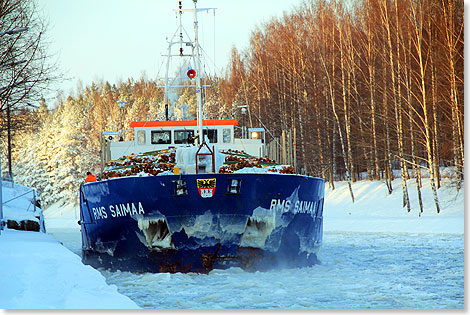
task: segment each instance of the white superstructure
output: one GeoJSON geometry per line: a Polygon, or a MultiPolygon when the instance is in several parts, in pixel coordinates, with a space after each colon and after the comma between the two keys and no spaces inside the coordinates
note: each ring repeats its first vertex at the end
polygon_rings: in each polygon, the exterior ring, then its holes
{"type": "MultiPolygon", "coordinates": [[[[198,145],[197,132],[197,124],[195,120],[188,120],[184,121],[142,121],[132,122],[130,126],[134,128],[134,141],[109,142],[110,159],[115,160],[123,156],[148,152],[176,147],[198,145]]],[[[237,150],[245,152],[256,157],[262,157],[266,155],[264,139],[261,135],[256,139],[242,139],[234,137],[234,129],[238,122],[234,119],[226,119],[222,120],[203,120],[203,136],[209,140],[208,146],[215,146],[220,150],[237,150]]],[[[260,130],[260,134],[264,131],[260,130]]]]}

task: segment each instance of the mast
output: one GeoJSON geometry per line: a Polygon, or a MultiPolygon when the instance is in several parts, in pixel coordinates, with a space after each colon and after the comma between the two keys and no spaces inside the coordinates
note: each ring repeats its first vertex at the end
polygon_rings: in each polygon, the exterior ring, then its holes
{"type": "Polygon", "coordinates": [[[197,0],[193,0],[194,4],[194,9],[188,9],[184,10],[182,7],[182,0],[179,0],[178,12],[179,22],[179,26],[171,39],[168,43],[168,50],[166,56],[167,58],[165,80],[164,90],[165,94],[165,116],[166,120],[169,120],[169,107],[170,103],[169,90],[171,80],[169,76],[171,57],[191,57],[194,64],[195,76],[190,78],[195,80],[195,84],[186,85],[182,84],[174,85],[174,87],[195,87],[197,106],[196,110],[197,118],[197,124],[198,140],[201,145],[203,141],[202,130],[203,119],[202,102],[202,88],[208,86],[201,83],[201,72],[200,49],[198,38],[198,30],[197,11],[204,11],[215,10],[215,8],[207,8],[197,9],[197,0]],[[185,41],[183,37],[183,32],[188,38],[192,37],[183,29],[182,18],[183,11],[194,11],[194,41],[185,41]],[[192,51],[192,54],[183,54],[183,46],[191,47],[192,51]],[[179,52],[176,54],[172,53],[172,45],[179,45],[179,52]],[[177,36],[180,39],[176,40],[177,36]]]}
{"type": "Polygon", "coordinates": [[[194,28],[195,36],[196,70],[196,88],[197,110],[197,126],[198,132],[199,144],[203,144],[202,123],[203,123],[202,112],[202,96],[201,83],[200,72],[201,68],[200,63],[200,56],[198,38],[198,32],[197,9],[197,0],[193,0],[194,4],[194,28]]]}
{"type": "Polygon", "coordinates": [[[180,0],[179,3],[178,9],[179,19],[179,26],[176,31],[169,43],[168,48],[166,68],[165,79],[164,91],[165,99],[165,120],[169,121],[169,99],[168,95],[169,81],[169,74],[170,60],[172,56],[171,48],[174,43],[174,41],[173,40],[178,33],[179,31],[180,55],[181,56],[183,56],[182,49],[183,37],[182,18],[182,12],[183,14],[182,5],[182,1],[180,0]]]}

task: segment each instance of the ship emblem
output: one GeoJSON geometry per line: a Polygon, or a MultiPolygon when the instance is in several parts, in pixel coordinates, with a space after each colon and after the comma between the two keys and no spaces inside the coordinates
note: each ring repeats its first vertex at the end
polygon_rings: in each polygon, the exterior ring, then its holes
{"type": "Polygon", "coordinates": [[[209,179],[197,179],[197,187],[200,195],[204,198],[209,198],[213,197],[215,191],[216,185],[216,180],[215,178],[211,178],[209,179]]]}

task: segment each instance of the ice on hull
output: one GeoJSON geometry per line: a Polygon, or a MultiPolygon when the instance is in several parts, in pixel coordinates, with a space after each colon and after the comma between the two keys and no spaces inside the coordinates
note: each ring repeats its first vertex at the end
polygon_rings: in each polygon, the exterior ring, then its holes
{"type": "Polygon", "coordinates": [[[307,251],[301,251],[301,238],[292,227],[282,230],[276,230],[272,237],[279,246],[278,251],[270,251],[267,247],[249,246],[241,246],[241,241],[243,234],[233,234],[229,237],[225,237],[223,241],[210,236],[203,238],[191,236],[189,238],[184,229],[171,235],[172,241],[171,246],[146,246],[142,243],[142,239],[137,236],[137,240],[130,235],[117,242],[108,242],[109,248],[104,248],[102,243],[94,250],[83,250],[83,261],[95,267],[103,267],[108,269],[135,272],[196,272],[205,273],[215,268],[224,269],[231,267],[240,267],[247,270],[266,270],[278,267],[295,267],[308,266],[317,262],[316,252],[319,248],[318,244],[307,251]],[[129,246],[132,242],[135,246],[129,246]],[[178,244],[178,249],[174,243],[178,244]]]}
{"type": "Polygon", "coordinates": [[[316,262],[316,255],[322,240],[323,180],[306,176],[269,174],[264,175],[242,174],[204,174],[194,175],[122,178],[84,185],[81,190],[81,214],[83,249],[83,261],[94,266],[138,272],[207,272],[215,268],[225,268],[236,266],[252,270],[264,270],[279,266],[306,266],[316,262]],[[200,179],[216,179],[217,185],[211,198],[203,198],[198,192],[196,181],[200,179]],[[177,188],[176,179],[186,181],[187,195],[179,195],[174,192],[177,188]],[[234,176],[241,181],[240,191],[230,193],[230,183],[234,176]]]}

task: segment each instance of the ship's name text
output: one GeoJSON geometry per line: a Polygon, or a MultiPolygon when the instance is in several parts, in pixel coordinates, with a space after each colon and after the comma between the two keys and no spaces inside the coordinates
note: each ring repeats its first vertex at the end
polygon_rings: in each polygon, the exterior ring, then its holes
{"type": "Polygon", "coordinates": [[[107,219],[109,216],[114,218],[119,217],[136,215],[145,214],[145,211],[140,201],[138,204],[133,203],[121,204],[110,205],[107,207],[103,206],[97,207],[92,207],[92,212],[95,220],[103,219],[107,219]]]}
{"type": "Polygon", "coordinates": [[[315,211],[315,202],[303,201],[299,201],[299,200],[294,203],[291,202],[291,200],[272,199],[271,202],[270,206],[270,210],[275,211],[289,212],[298,213],[314,213],[315,211]]]}

